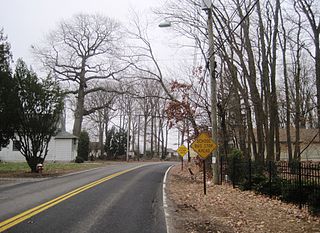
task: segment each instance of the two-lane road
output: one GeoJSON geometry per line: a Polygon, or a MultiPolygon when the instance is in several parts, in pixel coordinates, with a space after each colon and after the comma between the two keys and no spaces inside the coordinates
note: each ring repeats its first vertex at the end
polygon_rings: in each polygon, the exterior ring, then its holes
{"type": "Polygon", "coordinates": [[[76,174],[33,182],[29,182],[8,186],[0,186],[0,231],[29,233],[44,232],[60,233],[98,232],[115,233],[128,232],[132,233],[139,232],[166,233],[166,225],[163,208],[162,191],[162,185],[164,174],[171,164],[167,163],[144,164],[128,163],[123,163],[76,174]]]}

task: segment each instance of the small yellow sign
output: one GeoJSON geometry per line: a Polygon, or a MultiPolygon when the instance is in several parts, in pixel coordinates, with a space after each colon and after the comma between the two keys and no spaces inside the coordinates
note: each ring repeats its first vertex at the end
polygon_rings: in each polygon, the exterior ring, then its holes
{"type": "Polygon", "coordinates": [[[218,145],[212,141],[212,140],[208,134],[209,133],[201,133],[191,145],[191,147],[201,158],[206,159],[208,156],[210,154],[215,150],[217,149],[218,145]]]}
{"type": "Polygon", "coordinates": [[[177,151],[181,157],[185,157],[184,156],[188,151],[188,149],[183,145],[181,145],[177,150],[177,151]]]}

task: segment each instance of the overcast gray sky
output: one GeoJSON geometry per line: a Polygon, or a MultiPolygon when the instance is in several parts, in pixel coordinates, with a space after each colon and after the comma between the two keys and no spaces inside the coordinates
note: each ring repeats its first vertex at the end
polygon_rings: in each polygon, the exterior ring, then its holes
{"type": "MultiPolygon", "coordinates": [[[[115,19],[127,26],[130,15],[130,10],[136,11],[144,15],[152,14],[151,8],[158,6],[165,1],[159,0],[1,0],[0,28],[4,28],[4,32],[8,37],[8,41],[10,42],[14,60],[21,58],[29,65],[36,69],[31,51],[31,45],[36,45],[44,40],[46,34],[55,29],[57,25],[61,20],[70,18],[77,13],[98,13],[115,19]]],[[[167,63],[170,68],[174,70],[172,61],[183,62],[181,57],[186,57],[186,53],[179,55],[180,49],[175,50],[170,43],[170,34],[168,29],[161,29],[157,27],[159,22],[151,22],[151,27],[154,41],[152,41],[153,48],[160,63],[167,63]]],[[[67,125],[69,131],[71,130],[72,122],[68,120],[67,125]]],[[[177,139],[170,140],[171,144],[177,139]]],[[[187,53],[188,55],[192,57],[192,53],[187,53]]],[[[176,38],[172,40],[180,40],[176,38]]]]}
{"type": "Polygon", "coordinates": [[[30,47],[32,44],[36,44],[43,40],[45,34],[54,29],[59,21],[63,19],[67,19],[78,13],[99,13],[118,20],[125,24],[129,17],[129,10],[133,9],[137,11],[146,13],[151,12],[150,8],[158,6],[161,1],[157,0],[1,0],[0,28],[3,27],[5,33],[8,37],[8,41],[11,43],[14,60],[21,57],[30,65],[32,65],[32,56],[30,52],[30,47]]]}

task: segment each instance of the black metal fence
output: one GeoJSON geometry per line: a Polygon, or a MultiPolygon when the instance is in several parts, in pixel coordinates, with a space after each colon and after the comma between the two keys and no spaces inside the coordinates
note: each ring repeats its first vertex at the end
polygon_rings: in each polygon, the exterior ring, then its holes
{"type": "Polygon", "coordinates": [[[233,187],[237,187],[243,190],[255,190],[255,191],[266,195],[279,197],[281,200],[299,205],[300,208],[304,207],[308,207],[311,212],[316,214],[320,214],[320,163],[298,162],[289,163],[284,161],[278,162],[274,162],[270,161],[264,164],[258,164],[250,160],[241,160],[236,158],[225,160],[222,157],[221,164],[221,180],[224,182],[232,182],[233,187]]]}

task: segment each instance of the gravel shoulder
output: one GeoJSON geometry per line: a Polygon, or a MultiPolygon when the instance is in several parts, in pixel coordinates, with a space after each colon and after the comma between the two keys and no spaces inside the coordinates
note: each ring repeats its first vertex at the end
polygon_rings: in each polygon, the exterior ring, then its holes
{"type": "Polygon", "coordinates": [[[233,189],[231,185],[217,185],[207,184],[207,195],[203,194],[202,172],[192,163],[186,165],[182,172],[181,167],[177,165],[171,169],[168,178],[166,191],[168,200],[171,228],[170,233],[191,232],[207,233],[220,232],[227,233],[238,232],[245,233],[249,232],[262,233],[270,232],[275,233],[283,233],[320,232],[320,217],[310,216],[306,209],[300,210],[297,206],[264,196],[256,194],[251,191],[241,191],[238,189],[233,189]],[[194,174],[192,178],[187,168],[191,168],[194,174]]]}

